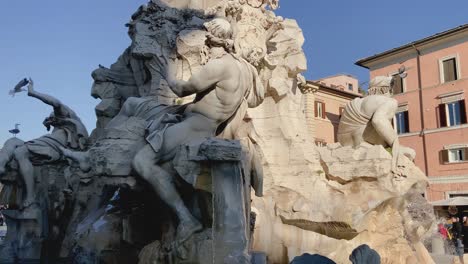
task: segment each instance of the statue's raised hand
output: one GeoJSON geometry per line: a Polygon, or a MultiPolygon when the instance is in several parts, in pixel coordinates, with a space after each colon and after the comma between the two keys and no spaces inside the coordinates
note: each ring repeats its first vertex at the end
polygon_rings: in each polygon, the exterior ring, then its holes
{"type": "Polygon", "coordinates": [[[28,95],[29,95],[34,92],[34,83],[32,79],[30,77],[28,83],[27,89],[28,87],[28,95]]]}

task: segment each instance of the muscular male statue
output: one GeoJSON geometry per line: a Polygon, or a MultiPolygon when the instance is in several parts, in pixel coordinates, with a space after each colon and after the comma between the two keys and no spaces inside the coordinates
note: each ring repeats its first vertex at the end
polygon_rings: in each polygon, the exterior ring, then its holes
{"type": "Polygon", "coordinates": [[[54,111],[42,122],[48,131],[53,127],[53,129],[51,133],[31,141],[24,142],[16,138],[9,139],[5,142],[4,146],[0,152],[0,176],[5,172],[5,167],[13,158],[18,162],[20,175],[25,184],[26,192],[26,197],[22,204],[26,207],[34,202],[35,182],[34,178],[33,165],[39,165],[56,161],[62,158],[62,153],[60,148],[69,148],[77,150],[84,150],[88,135],[85,127],[75,112],[52,96],[40,93],[34,90],[33,82],[30,78],[28,82],[28,96],[36,98],[53,107],[54,111]]]}
{"type": "Polygon", "coordinates": [[[260,104],[264,96],[263,87],[259,79],[257,71],[249,62],[233,54],[232,27],[226,19],[217,18],[204,24],[208,32],[207,37],[211,60],[198,71],[194,73],[188,81],[176,80],[176,63],[168,63],[166,77],[168,83],[172,91],[180,97],[196,94],[194,102],[186,105],[178,106],[168,106],[162,105],[150,98],[131,98],[127,99],[118,115],[106,127],[116,127],[123,122],[134,116],[148,121],[146,144],[136,155],[133,161],[133,167],[138,174],[149,183],[154,190],[178,217],[177,242],[182,244],[195,232],[201,230],[202,226],[186,207],[175,187],[175,173],[171,162],[180,146],[184,144],[209,137],[216,136],[234,116],[239,114],[247,107],[254,107],[260,104]]]}
{"type": "MultiPolygon", "coordinates": [[[[351,146],[356,147],[365,142],[374,145],[382,145],[385,147],[392,147],[395,159],[400,153],[413,160],[415,156],[414,150],[403,146],[399,146],[398,136],[392,125],[392,121],[398,108],[398,103],[395,99],[391,98],[392,92],[393,81],[392,77],[379,76],[371,80],[368,91],[369,96],[362,98],[357,98],[352,101],[346,106],[339,123],[338,134],[338,141],[344,146],[351,146]]],[[[394,158],[394,167],[396,166],[394,158]]]]}

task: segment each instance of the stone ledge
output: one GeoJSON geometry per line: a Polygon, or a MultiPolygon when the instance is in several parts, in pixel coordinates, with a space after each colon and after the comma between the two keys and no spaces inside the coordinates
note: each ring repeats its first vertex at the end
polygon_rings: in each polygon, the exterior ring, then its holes
{"type": "MultiPolygon", "coordinates": [[[[242,157],[242,148],[240,142],[236,140],[227,140],[215,138],[208,138],[206,141],[202,142],[199,146],[195,145],[190,145],[189,148],[195,147],[196,149],[198,146],[198,151],[196,155],[191,155],[187,158],[192,161],[237,161],[241,161],[242,157]]],[[[190,155],[193,152],[189,152],[190,155]]]]}

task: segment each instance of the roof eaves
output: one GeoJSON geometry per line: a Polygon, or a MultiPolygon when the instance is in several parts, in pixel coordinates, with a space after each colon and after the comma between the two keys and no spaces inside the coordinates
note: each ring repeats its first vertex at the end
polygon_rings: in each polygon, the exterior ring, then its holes
{"type": "Polygon", "coordinates": [[[462,31],[468,29],[468,24],[464,24],[454,28],[441,32],[432,35],[403,45],[383,52],[364,58],[359,60],[355,62],[355,66],[356,65],[369,69],[370,68],[364,64],[378,58],[393,54],[404,50],[413,48],[415,46],[431,41],[462,31]]]}

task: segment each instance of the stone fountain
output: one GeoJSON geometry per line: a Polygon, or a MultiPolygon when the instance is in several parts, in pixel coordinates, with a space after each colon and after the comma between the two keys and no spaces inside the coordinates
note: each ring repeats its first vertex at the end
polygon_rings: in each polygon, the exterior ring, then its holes
{"type": "Polygon", "coordinates": [[[349,263],[349,255],[358,245],[367,244],[379,254],[383,263],[432,263],[421,241],[432,226],[434,218],[430,207],[420,194],[427,185],[427,178],[413,163],[414,151],[400,145],[389,121],[396,111],[394,100],[390,98],[391,80],[379,77],[372,82],[370,96],[354,101],[347,106],[340,128],[340,142],[317,149],[306,126],[303,99],[307,86],[301,73],[306,70],[306,59],[302,49],[304,38],[296,21],[275,16],[278,0],[152,0],[134,13],[127,25],[131,44],[110,67],[99,66],[92,74],[94,82],[90,95],[101,100],[96,107],[97,127],[89,135],[75,112],[53,96],[36,92],[32,80],[27,81],[28,95],[52,106],[53,112],[43,123],[52,133],[26,142],[16,138],[8,140],[0,153],[0,178],[4,186],[0,199],[11,206],[5,213],[8,229],[6,238],[0,249],[0,263],[201,263],[288,263],[296,256],[306,253],[323,255],[338,263],[349,263]]]}

